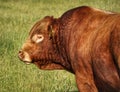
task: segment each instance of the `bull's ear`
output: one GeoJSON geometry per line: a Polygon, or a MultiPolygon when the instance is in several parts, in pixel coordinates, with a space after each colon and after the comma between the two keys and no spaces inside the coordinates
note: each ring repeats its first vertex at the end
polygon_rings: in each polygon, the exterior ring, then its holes
{"type": "Polygon", "coordinates": [[[54,35],[54,32],[52,24],[54,20],[53,16],[47,16],[43,18],[46,20],[47,20],[47,28],[49,35],[49,37],[51,40],[54,35]]]}
{"type": "Polygon", "coordinates": [[[52,39],[54,36],[53,24],[54,20],[53,16],[48,16],[44,17],[42,24],[43,22],[45,26],[42,25],[44,28],[45,31],[46,29],[49,35],[49,39],[52,39]]]}
{"type": "Polygon", "coordinates": [[[45,28],[43,29],[45,30],[49,30],[49,27],[52,23],[54,19],[53,20],[53,16],[45,16],[43,20],[42,19],[41,27],[45,28]]]}
{"type": "Polygon", "coordinates": [[[44,19],[49,20],[53,20],[53,16],[45,16],[44,19]]]}
{"type": "Polygon", "coordinates": [[[47,16],[45,17],[44,18],[45,23],[46,21],[46,25],[50,25],[51,24],[53,20],[53,16],[47,16]]]}
{"type": "Polygon", "coordinates": [[[54,31],[52,25],[49,25],[48,27],[49,39],[52,39],[54,36],[54,31]]]}

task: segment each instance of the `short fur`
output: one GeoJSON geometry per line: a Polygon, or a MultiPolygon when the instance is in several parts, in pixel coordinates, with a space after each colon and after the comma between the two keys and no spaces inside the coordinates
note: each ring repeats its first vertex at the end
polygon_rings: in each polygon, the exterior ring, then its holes
{"type": "Polygon", "coordinates": [[[56,19],[52,17],[48,16],[41,20],[36,23],[31,30],[30,33],[29,37],[22,50],[28,52],[30,55],[32,59],[32,63],[36,64],[40,69],[64,69],[75,74],[77,85],[80,92],[120,92],[120,14],[117,13],[107,12],[89,7],[87,6],[81,6],[83,7],[78,7],[70,10],[64,13],[60,18],[56,19]],[[34,43],[31,39],[36,34],[43,34],[45,39],[44,40],[44,41],[38,44],[34,43]]]}

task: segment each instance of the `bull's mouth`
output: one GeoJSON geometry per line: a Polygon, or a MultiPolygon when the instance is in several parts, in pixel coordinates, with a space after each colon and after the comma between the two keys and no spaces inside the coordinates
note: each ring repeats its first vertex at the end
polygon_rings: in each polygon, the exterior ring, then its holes
{"type": "Polygon", "coordinates": [[[23,61],[25,64],[30,65],[32,63],[25,61],[23,61]]]}
{"type": "Polygon", "coordinates": [[[25,61],[22,59],[20,59],[22,58],[18,56],[19,59],[24,63],[28,65],[32,63],[32,60],[31,62],[27,61],[25,61]]]}

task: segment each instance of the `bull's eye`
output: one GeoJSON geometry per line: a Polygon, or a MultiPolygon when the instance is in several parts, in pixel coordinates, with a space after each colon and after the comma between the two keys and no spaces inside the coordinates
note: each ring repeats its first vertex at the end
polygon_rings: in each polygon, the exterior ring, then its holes
{"type": "Polygon", "coordinates": [[[44,38],[43,35],[37,35],[37,38],[36,43],[38,43],[42,41],[43,41],[44,38]]]}
{"type": "Polygon", "coordinates": [[[40,34],[37,34],[33,36],[32,40],[37,43],[39,43],[43,41],[44,37],[44,36],[40,34]]]}

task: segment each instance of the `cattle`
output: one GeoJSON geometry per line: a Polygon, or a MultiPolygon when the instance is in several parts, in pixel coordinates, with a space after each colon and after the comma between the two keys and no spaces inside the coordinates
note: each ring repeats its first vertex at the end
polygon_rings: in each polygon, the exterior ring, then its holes
{"type": "Polygon", "coordinates": [[[21,50],[19,51],[18,55],[21,60],[27,64],[33,63],[34,64],[38,66],[38,68],[45,70],[52,70],[54,69],[63,70],[63,69],[75,74],[75,75],[77,86],[80,92],[120,92],[120,15],[119,13],[111,12],[106,11],[97,9],[87,6],[81,6],[69,10],[62,15],[62,16],[58,18],[54,18],[53,16],[47,16],[42,19],[36,23],[35,24],[32,28],[29,33],[29,36],[26,41],[23,45],[21,50]]]}

